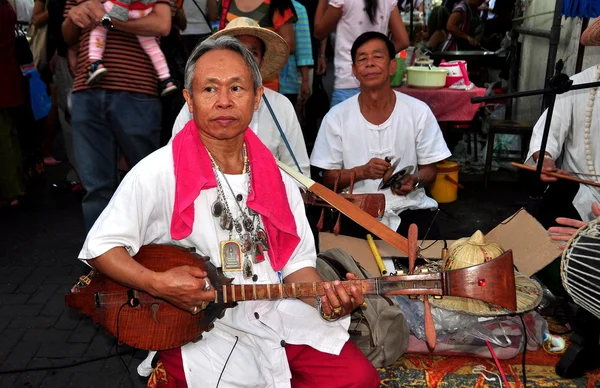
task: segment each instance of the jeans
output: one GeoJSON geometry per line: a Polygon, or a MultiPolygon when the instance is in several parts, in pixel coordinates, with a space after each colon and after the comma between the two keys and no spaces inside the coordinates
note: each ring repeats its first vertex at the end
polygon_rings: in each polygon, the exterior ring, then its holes
{"type": "Polygon", "coordinates": [[[359,93],[360,93],[360,88],[354,88],[350,89],[334,89],[332,94],[331,101],[331,107],[332,107],[338,104],[359,93]]]}
{"type": "Polygon", "coordinates": [[[82,202],[85,230],[87,234],[110,200],[119,183],[119,156],[121,151],[131,167],[159,147],[161,115],[161,101],[156,97],[144,94],[95,88],[74,93],[72,97],[72,123],[75,153],[79,175],[87,192],[82,202]]]}
{"type": "Polygon", "coordinates": [[[57,55],[56,60],[54,76],[53,80],[55,85],[57,94],[58,114],[60,124],[64,140],[66,153],[70,163],[71,167],[66,177],[66,181],[73,182],[81,182],[78,175],[73,143],[73,132],[71,124],[68,119],[68,96],[72,89],[73,85],[73,80],[69,70],[67,58],[57,55]]]}

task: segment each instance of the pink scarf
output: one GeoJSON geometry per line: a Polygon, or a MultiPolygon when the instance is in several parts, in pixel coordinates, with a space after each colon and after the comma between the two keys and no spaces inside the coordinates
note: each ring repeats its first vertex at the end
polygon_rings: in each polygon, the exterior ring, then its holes
{"type": "MultiPolygon", "coordinates": [[[[262,222],[268,237],[270,262],[274,270],[279,271],[284,267],[300,241],[296,228],[296,223],[288,202],[286,191],[280,172],[270,151],[251,130],[247,129],[244,135],[251,171],[250,190],[247,201],[247,206],[261,215],[262,222]]],[[[192,234],[194,220],[194,202],[202,190],[216,187],[216,180],[208,153],[199,137],[197,128],[193,120],[190,120],[179,134],[175,136],[172,144],[175,180],[175,199],[170,231],[173,239],[180,240],[192,234]]]]}

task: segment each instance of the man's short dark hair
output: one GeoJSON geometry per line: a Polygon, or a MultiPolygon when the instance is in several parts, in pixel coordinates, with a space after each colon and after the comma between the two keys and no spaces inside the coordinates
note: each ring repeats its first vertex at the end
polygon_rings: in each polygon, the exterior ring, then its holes
{"type": "Polygon", "coordinates": [[[385,35],[381,33],[373,31],[369,31],[360,35],[354,42],[351,49],[351,56],[353,64],[355,64],[357,51],[361,46],[370,41],[374,39],[380,39],[385,43],[388,50],[389,58],[391,61],[395,56],[395,47],[391,40],[385,35]]]}

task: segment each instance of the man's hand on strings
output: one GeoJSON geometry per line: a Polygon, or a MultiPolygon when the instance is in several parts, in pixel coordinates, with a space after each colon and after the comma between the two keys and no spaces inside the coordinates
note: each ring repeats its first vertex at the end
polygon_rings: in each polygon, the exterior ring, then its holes
{"type": "MultiPolygon", "coordinates": [[[[565,175],[569,175],[569,172],[563,170],[559,170],[550,155],[546,154],[544,157],[542,165],[542,173],[540,177],[541,181],[549,183],[556,182],[557,178],[544,173],[544,171],[557,173],[565,175]]],[[[539,154],[535,152],[534,156],[534,160],[538,160],[537,159],[539,154]]]]}
{"type": "MultiPolygon", "coordinates": [[[[321,297],[321,305],[322,311],[325,317],[331,319],[339,318],[349,314],[358,307],[364,305],[364,296],[361,289],[353,285],[350,288],[348,293],[340,281],[335,281],[333,282],[327,282],[323,284],[325,291],[325,295],[321,297]]],[[[358,280],[359,277],[349,272],[345,277],[349,280],[358,280]]]]}

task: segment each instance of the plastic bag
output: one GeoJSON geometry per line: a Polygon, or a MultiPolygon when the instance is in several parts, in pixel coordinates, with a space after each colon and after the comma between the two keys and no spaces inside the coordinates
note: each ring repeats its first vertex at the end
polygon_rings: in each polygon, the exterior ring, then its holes
{"type": "Polygon", "coordinates": [[[41,80],[39,72],[35,69],[29,69],[24,72],[24,75],[29,79],[30,95],[30,102],[34,117],[36,121],[48,116],[51,108],[51,98],[47,93],[46,84],[41,80]]]}
{"type": "MultiPolygon", "coordinates": [[[[510,347],[514,345],[509,337],[516,333],[506,333],[504,321],[515,321],[510,324],[521,326],[520,319],[516,317],[501,316],[492,318],[483,318],[475,316],[432,307],[431,311],[437,336],[437,343],[459,343],[464,346],[470,342],[469,337],[489,342],[500,347],[510,347]]],[[[403,296],[395,296],[406,318],[412,334],[420,340],[425,340],[424,321],[424,311],[423,302],[403,296]]],[[[536,347],[542,346],[544,339],[544,334],[548,332],[547,322],[537,313],[532,312],[525,315],[529,345],[536,347]]]]}

